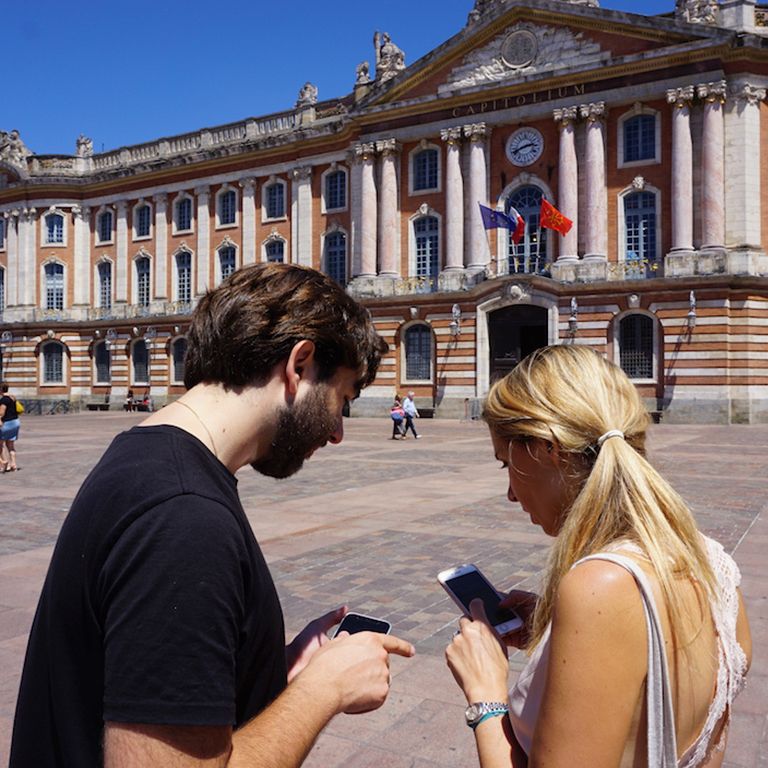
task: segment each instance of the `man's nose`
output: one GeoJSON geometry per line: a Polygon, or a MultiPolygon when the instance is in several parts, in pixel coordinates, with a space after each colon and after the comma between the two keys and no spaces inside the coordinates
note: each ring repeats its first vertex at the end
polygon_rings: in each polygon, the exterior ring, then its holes
{"type": "Polygon", "coordinates": [[[329,442],[333,444],[339,444],[343,439],[344,428],[343,425],[343,417],[339,417],[337,425],[335,429],[331,434],[329,438],[329,442]]]}

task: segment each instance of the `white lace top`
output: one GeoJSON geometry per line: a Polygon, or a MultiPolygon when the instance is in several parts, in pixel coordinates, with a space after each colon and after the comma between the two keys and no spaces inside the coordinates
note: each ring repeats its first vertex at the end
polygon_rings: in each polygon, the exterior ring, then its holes
{"type": "MultiPolygon", "coordinates": [[[[705,762],[714,749],[724,749],[731,705],[744,685],[747,663],[745,653],[737,641],[736,632],[739,604],[737,591],[741,578],[737,565],[718,542],[703,536],[710,564],[721,588],[718,601],[710,606],[718,641],[718,656],[719,660],[715,693],[704,725],[699,735],[678,761],[678,768],[696,768],[705,762]],[[713,739],[717,726],[725,714],[725,725],[716,744],[713,739]]],[[[510,693],[510,717],[515,736],[526,754],[530,754],[534,731],[541,705],[550,653],[550,627],[548,627],[510,693]]],[[[611,548],[611,551],[641,551],[633,544],[625,542],[611,548]]]]}

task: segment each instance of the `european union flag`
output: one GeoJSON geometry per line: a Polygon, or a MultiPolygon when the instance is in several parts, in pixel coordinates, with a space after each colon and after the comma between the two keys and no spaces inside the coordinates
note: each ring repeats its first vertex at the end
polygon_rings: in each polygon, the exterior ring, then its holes
{"type": "Polygon", "coordinates": [[[500,211],[494,210],[488,207],[478,203],[480,209],[484,227],[485,229],[504,228],[515,230],[517,226],[517,222],[513,221],[510,217],[500,211]]]}

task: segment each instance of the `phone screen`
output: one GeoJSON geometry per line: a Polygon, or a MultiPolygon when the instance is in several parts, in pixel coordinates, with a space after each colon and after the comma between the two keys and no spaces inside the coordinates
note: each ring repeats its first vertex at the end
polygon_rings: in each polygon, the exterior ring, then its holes
{"type": "Polygon", "coordinates": [[[484,578],[476,570],[449,579],[446,583],[464,606],[467,614],[469,614],[469,606],[473,599],[480,598],[484,604],[486,614],[491,624],[495,626],[516,618],[516,614],[512,610],[499,608],[500,598],[484,578]]]}
{"type": "Polygon", "coordinates": [[[391,628],[390,622],[354,613],[349,613],[343,619],[335,633],[334,637],[342,631],[346,631],[350,634],[366,631],[379,632],[377,633],[388,634],[391,628]]]}

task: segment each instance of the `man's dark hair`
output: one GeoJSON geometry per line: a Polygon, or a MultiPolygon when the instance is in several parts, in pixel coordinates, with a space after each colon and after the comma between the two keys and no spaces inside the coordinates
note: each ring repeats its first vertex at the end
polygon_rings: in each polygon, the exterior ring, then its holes
{"type": "Polygon", "coordinates": [[[374,380],[382,355],[388,351],[388,345],[376,332],[369,312],[348,295],[341,286],[329,277],[311,268],[279,263],[265,263],[242,268],[201,299],[192,317],[185,360],[184,383],[188,389],[202,382],[219,382],[227,388],[262,384],[267,381],[274,366],[288,357],[294,345],[305,339],[314,342],[320,380],[328,380],[342,366],[358,372],[357,386],[360,390],[374,380]]]}

